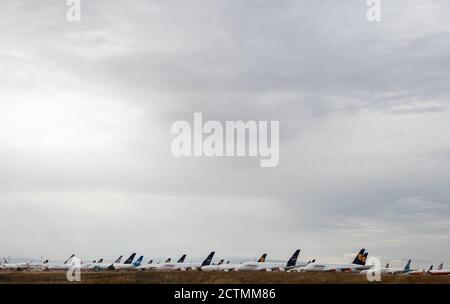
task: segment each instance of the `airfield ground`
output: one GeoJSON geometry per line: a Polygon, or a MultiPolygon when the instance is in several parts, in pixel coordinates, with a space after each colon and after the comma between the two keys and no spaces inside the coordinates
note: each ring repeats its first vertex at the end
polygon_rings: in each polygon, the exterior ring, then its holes
{"type": "MultiPolygon", "coordinates": [[[[150,272],[129,271],[125,272],[82,272],[80,283],[85,284],[196,284],[292,284],[347,284],[345,283],[358,284],[369,283],[365,275],[354,273],[297,273],[275,272],[202,272],[198,271],[190,272],[150,272]]],[[[0,284],[65,284],[69,283],[66,278],[66,272],[0,272],[0,284]]],[[[441,276],[421,275],[415,276],[393,275],[383,275],[380,283],[391,284],[450,284],[450,276],[441,276]]]]}

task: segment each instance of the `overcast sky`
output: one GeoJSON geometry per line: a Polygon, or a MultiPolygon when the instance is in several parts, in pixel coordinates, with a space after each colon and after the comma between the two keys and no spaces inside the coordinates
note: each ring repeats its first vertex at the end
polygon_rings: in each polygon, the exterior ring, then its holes
{"type": "Polygon", "coordinates": [[[287,259],[297,247],[302,249],[300,259],[317,258],[323,261],[349,261],[349,255],[365,246],[372,256],[382,257],[395,265],[410,257],[416,265],[450,261],[450,1],[382,0],[381,22],[368,23],[366,0],[338,1],[196,1],[96,0],[82,1],[81,23],[66,21],[67,6],[60,0],[2,0],[0,4],[0,255],[62,259],[74,252],[80,256],[113,258],[134,251],[150,257],[177,256],[186,252],[189,258],[202,257],[214,249],[219,257],[255,257],[266,251],[270,258],[287,259]],[[202,112],[205,120],[280,120],[280,163],[276,168],[259,168],[259,158],[175,158],[170,151],[172,123],[177,120],[193,121],[193,112],[202,112]]]}

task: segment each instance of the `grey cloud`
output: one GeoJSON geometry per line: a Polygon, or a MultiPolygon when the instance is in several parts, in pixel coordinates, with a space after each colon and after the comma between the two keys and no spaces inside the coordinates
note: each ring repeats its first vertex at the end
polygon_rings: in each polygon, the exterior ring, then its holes
{"type": "Polygon", "coordinates": [[[274,258],[284,258],[293,247],[301,247],[306,257],[339,257],[366,244],[376,254],[399,260],[416,251],[418,260],[439,259],[449,255],[448,240],[449,164],[444,152],[450,149],[448,130],[449,36],[448,1],[391,1],[383,4],[382,23],[367,23],[365,2],[307,1],[174,1],[133,1],[83,1],[82,23],[68,23],[65,19],[66,5],[59,0],[37,1],[3,1],[0,5],[0,37],[2,44],[0,67],[0,205],[16,216],[2,222],[2,229],[14,228],[19,239],[9,236],[0,246],[0,250],[23,255],[64,255],[75,247],[85,254],[121,254],[124,248],[108,243],[95,244],[92,231],[100,225],[99,235],[114,233],[127,250],[140,250],[160,256],[187,248],[198,256],[214,247],[228,255],[241,256],[270,250],[274,258]],[[281,154],[279,167],[263,171],[254,159],[174,159],[170,153],[170,124],[179,119],[191,121],[195,111],[202,112],[207,120],[280,120],[281,154]],[[58,243],[51,253],[36,240],[31,249],[24,243],[33,226],[39,227],[34,237],[43,244],[58,243]],[[76,224],[65,226],[55,213],[65,214],[76,224]],[[426,246],[418,246],[414,239],[417,234],[426,246]],[[64,237],[75,233],[73,244],[64,237]]]}

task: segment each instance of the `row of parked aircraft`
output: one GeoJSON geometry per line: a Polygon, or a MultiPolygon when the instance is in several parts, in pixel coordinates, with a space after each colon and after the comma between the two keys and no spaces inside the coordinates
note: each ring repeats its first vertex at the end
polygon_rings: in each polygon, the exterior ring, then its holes
{"type": "MultiPolygon", "coordinates": [[[[185,262],[186,254],[183,254],[176,262],[172,262],[170,258],[161,263],[153,263],[153,259],[143,265],[144,256],[140,256],[135,260],[136,253],[132,253],[126,260],[122,262],[123,255],[119,257],[113,262],[104,262],[102,258],[91,262],[81,262],[80,267],[83,270],[91,270],[95,271],[110,270],[126,270],[185,271],[191,270],[212,271],[276,271],[299,272],[357,272],[364,273],[369,271],[373,271],[373,265],[367,265],[366,261],[369,253],[362,248],[350,263],[337,264],[316,262],[315,260],[307,261],[297,261],[301,250],[297,249],[287,262],[266,262],[267,253],[265,253],[256,261],[250,261],[236,264],[229,261],[220,260],[217,264],[212,263],[215,252],[211,252],[201,263],[185,262]]],[[[67,270],[74,266],[73,262],[76,258],[73,253],[69,258],[62,263],[50,263],[48,259],[40,263],[10,263],[5,257],[3,262],[0,266],[0,270],[39,270],[46,271],[67,270]]],[[[389,263],[384,267],[380,268],[379,271],[384,274],[393,274],[416,275],[420,274],[443,275],[450,275],[450,269],[443,269],[443,262],[439,265],[437,270],[433,270],[433,265],[427,271],[424,269],[411,269],[411,260],[409,260],[403,268],[390,268],[389,263]]]]}

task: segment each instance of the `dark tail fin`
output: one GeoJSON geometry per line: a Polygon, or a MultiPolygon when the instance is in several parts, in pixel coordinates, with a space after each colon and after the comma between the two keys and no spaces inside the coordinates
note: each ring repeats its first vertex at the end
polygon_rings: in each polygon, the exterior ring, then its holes
{"type": "Polygon", "coordinates": [[[431,265],[427,272],[431,272],[429,271],[433,270],[433,265],[431,265]]]}
{"type": "Polygon", "coordinates": [[[171,262],[171,258],[169,258],[164,262],[166,263],[170,263],[171,262]]]}
{"type": "Polygon", "coordinates": [[[216,252],[212,251],[203,262],[201,265],[201,267],[205,266],[210,265],[213,257],[215,253],[216,252]]]}
{"type": "Polygon", "coordinates": [[[48,264],[49,260],[47,259],[45,260],[44,260],[43,264],[48,264]]]}
{"type": "Polygon", "coordinates": [[[226,264],[230,264],[230,260],[229,259],[226,263],[226,264]]]}
{"type": "Polygon", "coordinates": [[[75,254],[73,254],[63,263],[66,264],[74,257],[75,257],[75,254]]]}
{"type": "Polygon", "coordinates": [[[258,262],[265,262],[267,254],[265,253],[259,258],[258,262]]]}
{"type": "Polygon", "coordinates": [[[136,253],[132,253],[130,257],[123,263],[126,264],[131,264],[133,261],[136,255],[136,253]]]}
{"type": "Polygon", "coordinates": [[[222,265],[224,263],[224,259],[221,259],[217,265],[222,265]]]}
{"type": "Polygon", "coordinates": [[[408,260],[408,261],[405,266],[404,269],[405,273],[406,272],[410,271],[411,260],[408,260]]]}
{"type": "Polygon", "coordinates": [[[352,263],[355,264],[360,265],[364,265],[364,255],[365,249],[361,249],[355,258],[352,263]]]}
{"type": "Polygon", "coordinates": [[[286,266],[289,267],[294,267],[296,265],[298,256],[300,252],[300,249],[297,249],[288,261],[286,266]]]}
{"type": "Polygon", "coordinates": [[[183,263],[185,261],[186,255],[187,254],[183,254],[177,262],[178,263],[183,263]]]}
{"type": "Polygon", "coordinates": [[[123,256],[121,255],[119,258],[118,257],[114,263],[120,263],[121,260],[123,256]]]}
{"type": "Polygon", "coordinates": [[[98,260],[98,263],[102,263],[103,262],[103,258],[102,258],[98,260]]]}
{"type": "Polygon", "coordinates": [[[444,263],[442,263],[438,266],[438,270],[442,270],[444,265],[444,263]]]}
{"type": "Polygon", "coordinates": [[[153,260],[151,260],[147,263],[150,264],[154,263],[153,262],[153,260]]]}

